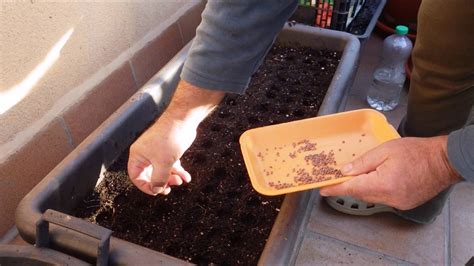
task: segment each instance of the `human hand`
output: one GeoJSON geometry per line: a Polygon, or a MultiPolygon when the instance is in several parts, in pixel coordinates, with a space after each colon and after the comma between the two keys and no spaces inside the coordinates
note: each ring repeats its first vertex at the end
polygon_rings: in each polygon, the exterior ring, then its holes
{"type": "Polygon", "coordinates": [[[446,148],[447,142],[447,136],[429,138],[402,138],[387,142],[369,151],[341,169],[342,173],[354,177],[343,183],[320,189],[321,196],[335,196],[348,195],[366,202],[385,204],[401,210],[408,210],[416,207],[428,201],[450,185],[459,181],[461,177],[452,167],[448,161],[446,148]]]}
{"type": "Polygon", "coordinates": [[[191,181],[191,176],[181,165],[179,159],[190,146],[196,137],[196,128],[184,124],[165,115],[163,115],[156,123],[142,134],[131,146],[128,164],[128,170],[131,181],[142,191],[150,195],[165,194],[169,194],[173,185],[180,185],[191,181]]]}
{"type": "Polygon", "coordinates": [[[142,191],[150,195],[165,194],[169,194],[173,185],[180,185],[184,182],[191,182],[191,175],[182,167],[179,160],[184,153],[190,146],[196,137],[196,130],[198,126],[217,105],[221,101],[225,94],[224,92],[203,89],[181,80],[169,106],[159,119],[136,140],[130,148],[128,167],[129,176],[132,182],[142,191]]]}

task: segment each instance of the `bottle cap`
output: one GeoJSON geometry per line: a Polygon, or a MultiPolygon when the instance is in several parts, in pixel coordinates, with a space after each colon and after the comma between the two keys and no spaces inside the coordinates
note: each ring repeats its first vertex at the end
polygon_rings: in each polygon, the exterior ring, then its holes
{"type": "Polygon", "coordinates": [[[403,25],[398,25],[397,27],[396,25],[395,33],[399,35],[404,35],[408,34],[409,29],[407,29],[409,28],[403,25]]]}

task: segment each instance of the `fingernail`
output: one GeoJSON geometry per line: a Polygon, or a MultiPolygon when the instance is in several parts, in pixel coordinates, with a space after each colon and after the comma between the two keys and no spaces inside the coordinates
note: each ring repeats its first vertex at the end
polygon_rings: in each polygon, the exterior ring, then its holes
{"type": "Polygon", "coordinates": [[[164,188],[162,187],[154,187],[153,186],[152,191],[155,195],[158,194],[162,193],[164,190],[164,188]]]}
{"type": "Polygon", "coordinates": [[[324,197],[328,196],[326,195],[328,194],[324,191],[326,190],[320,190],[320,195],[324,197]]]}
{"type": "Polygon", "coordinates": [[[350,162],[350,164],[345,165],[341,168],[341,172],[344,174],[348,174],[353,168],[353,166],[350,162]]]}

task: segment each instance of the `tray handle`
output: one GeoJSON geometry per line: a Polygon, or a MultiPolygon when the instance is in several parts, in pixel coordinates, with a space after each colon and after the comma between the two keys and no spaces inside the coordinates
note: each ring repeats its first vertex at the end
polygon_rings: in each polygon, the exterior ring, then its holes
{"type": "Polygon", "coordinates": [[[36,224],[36,247],[49,247],[49,222],[86,235],[99,240],[99,243],[97,251],[97,265],[107,265],[108,263],[110,239],[112,231],[106,228],[90,223],[86,222],[81,219],[50,209],[47,209],[36,224]]]}

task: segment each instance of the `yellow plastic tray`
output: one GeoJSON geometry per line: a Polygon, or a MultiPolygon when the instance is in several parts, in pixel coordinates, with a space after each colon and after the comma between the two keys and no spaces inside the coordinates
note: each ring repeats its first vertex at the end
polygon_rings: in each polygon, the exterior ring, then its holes
{"type": "Polygon", "coordinates": [[[254,189],[263,195],[277,195],[327,186],[343,182],[351,178],[336,172],[344,165],[350,162],[360,155],[386,141],[400,137],[396,130],[388,123],[384,115],[372,109],[357,110],[263,127],[248,130],[241,135],[240,142],[243,157],[254,189]],[[323,166],[327,166],[324,171],[323,166]]]}

